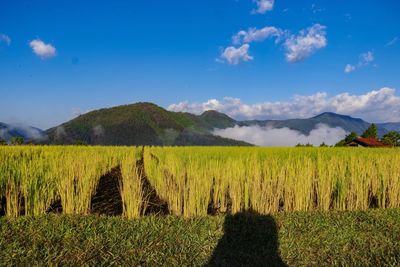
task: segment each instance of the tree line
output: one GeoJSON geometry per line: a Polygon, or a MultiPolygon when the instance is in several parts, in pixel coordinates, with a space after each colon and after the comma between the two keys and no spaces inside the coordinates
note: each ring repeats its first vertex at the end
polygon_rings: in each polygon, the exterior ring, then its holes
{"type": "MultiPolygon", "coordinates": [[[[396,131],[390,131],[384,135],[381,140],[384,144],[390,146],[395,147],[400,146],[400,133],[396,131]]],[[[366,138],[371,138],[379,140],[378,139],[378,130],[376,125],[375,124],[371,124],[364,132],[361,136],[361,137],[366,138]]],[[[335,146],[346,146],[356,138],[358,137],[357,133],[353,132],[349,133],[344,139],[338,142],[335,146]]]]}
{"type": "MultiPolygon", "coordinates": [[[[19,136],[15,136],[11,138],[9,144],[12,145],[20,145],[24,144],[24,138],[19,136]]],[[[6,145],[8,144],[7,141],[1,138],[0,139],[0,145],[6,145]]]]}

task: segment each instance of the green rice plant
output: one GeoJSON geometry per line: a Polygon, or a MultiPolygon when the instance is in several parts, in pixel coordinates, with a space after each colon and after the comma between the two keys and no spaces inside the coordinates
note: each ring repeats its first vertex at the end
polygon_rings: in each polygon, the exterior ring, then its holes
{"type": "MultiPolygon", "coordinates": [[[[53,202],[60,200],[63,208],[63,212],[67,214],[88,214],[90,210],[91,200],[101,176],[106,174],[115,167],[121,165],[123,176],[127,177],[124,184],[129,185],[128,179],[136,174],[130,172],[128,165],[135,166],[138,155],[135,148],[121,147],[97,147],[55,146],[47,147],[35,146],[13,147],[0,147],[0,194],[6,197],[6,211],[8,216],[18,216],[19,214],[34,215],[44,214],[53,202]]],[[[127,205],[128,209],[133,209],[132,199],[127,205]]]]}
{"type": "Polygon", "coordinates": [[[191,216],[204,214],[207,201],[213,203],[222,212],[236,212],[252,209],[264,214],[278,211],[321,210],[364,210],[370,207],[398,207],[400,203],[400,167],[396,162],[400,160],[399,149],[326,148],[257,148],[215,147],[145,147],[145,169],[149,179],[159,193],[168,203],[173,214],[191,216]]]}
{"type": "Polygon", "coordinates": [[[123,207],[123,215],[128,218],[136,218],[143,214],[140,213],[145,211],[146,203],[146,199],[144,193],[142,189],[141,172],[137,165],[139,159],[138,148],[130,148],[121,158],[120,164],[122,179],[120,182],[120,190],[122,199],[123,207]]]}

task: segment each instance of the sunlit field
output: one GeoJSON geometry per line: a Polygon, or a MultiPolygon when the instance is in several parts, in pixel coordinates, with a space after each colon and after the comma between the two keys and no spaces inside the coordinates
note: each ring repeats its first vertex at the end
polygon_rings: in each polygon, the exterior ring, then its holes
{"type": "Polygon", "coordinates": [[[96,190],[100,177],[114,168],[120,168],[119,189],[123,205],[123,217],[135,218],[145,214],[149,199],[142,185],[145,178],[159,197],[166,202],[169,214],[188,217],[253,211],[262,214],[282,212],[321,210],[364,210],[370,208],[396,208],[400,206],[400,154],[398,149],[313,148],[281,148],[197,147],[134,147],[25,146],[21,147],[0,147],[0,192],[5,200],[5,212],[7,216],[30,215],[38,215],[46,213],[52,204],[59,201],[65,214],[89,214],[91,199],[96,190]]]}

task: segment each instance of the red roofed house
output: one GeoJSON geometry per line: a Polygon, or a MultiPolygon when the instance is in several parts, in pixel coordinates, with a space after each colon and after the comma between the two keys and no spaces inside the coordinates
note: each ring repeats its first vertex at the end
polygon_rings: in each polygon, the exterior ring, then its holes
{"type": "Polygon", "coordinates": [[[348,146],[357,147],[389,147],[386,145],[382,142],[374,138],[368,138],[358,137],[348,144],[348,146]]]}

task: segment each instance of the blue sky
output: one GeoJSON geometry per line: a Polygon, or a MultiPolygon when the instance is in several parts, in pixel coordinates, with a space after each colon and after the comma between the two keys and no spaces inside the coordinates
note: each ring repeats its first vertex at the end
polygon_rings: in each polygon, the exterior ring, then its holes
{"type": "Polygon", "coordinates": [[[40,1],[2,0],[0,6],[0,122],[25,123],[46,129],[66,121],[80,113],[99,108],[142,101],[153,102],[171,110],[197,112],[210,108],[215,108],[237,118],[266,118],[306,117],[322,111],[335,111],[375,121],[399,120],[400,89],[400,2],[395,0],[381,1],[340,0],[336,1],[239,0],[211,1],[40,1]],[[275,35],[263,36],[251,39],[249,29],[253,28],[253,35],[266,28],[275,30],[275,35]],[[242,30],[241,40],[235,43],[231,38],[242,30]],[[240,47],[248,50],[238,56],[240,47]],[[231,47],[231,54],[224,53],[231,47]],[[247,33],[248,41],[243,39],[247,33]]]}

